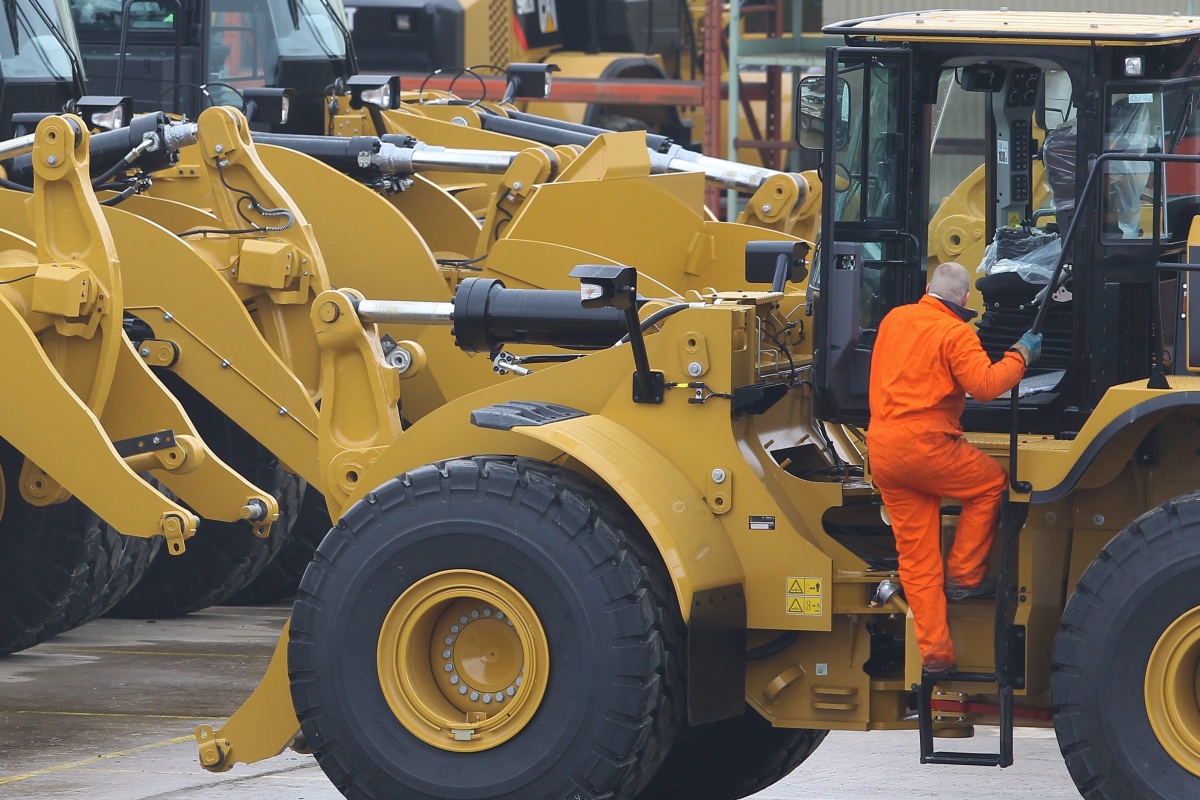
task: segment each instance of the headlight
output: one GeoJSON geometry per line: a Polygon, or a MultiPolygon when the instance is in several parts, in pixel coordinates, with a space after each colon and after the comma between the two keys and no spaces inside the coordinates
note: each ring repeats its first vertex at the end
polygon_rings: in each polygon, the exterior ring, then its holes
{"type": "Polygon", "coordinates": [[[396,107],[400,92],[399,76],[393,75],[358,75],[346,80],[346,87],[349,91],[351,96],[350,104],[352,108],[357,109],[367,106],[383,109],[391,109],[396,107]]]}
{"type": "Polygon", "coordinates": [[[132,116],[132,101],[131,97],[111,96],[99,96],[94,95],[81,97],[75,106],[87,126],[92,129],[107,131],[123,128],[128,124],[132,116]]]}

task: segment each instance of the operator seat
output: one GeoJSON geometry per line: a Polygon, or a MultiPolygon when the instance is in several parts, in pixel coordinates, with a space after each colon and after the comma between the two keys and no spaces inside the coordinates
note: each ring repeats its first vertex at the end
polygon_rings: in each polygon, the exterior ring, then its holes
{"type": "Polygon", "coordinates": [[[1067,125],[1061,126],[1048,134],[1043,144],[1042,155],[1044,170],[1051,193],[1053,206],[1059,231],[1065,234],[1075,213],[1076,204],[1077,128],[1073,121],[1067,125]]]}

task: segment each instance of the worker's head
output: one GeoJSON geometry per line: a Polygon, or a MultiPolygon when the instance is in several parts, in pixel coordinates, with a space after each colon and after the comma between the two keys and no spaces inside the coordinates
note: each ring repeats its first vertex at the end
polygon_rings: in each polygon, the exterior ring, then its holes
{"type": "Polygon", "coordinates": [[[963,306],[967,306],[970,290],[970,276],[968,270],[958,262],[945,262],[937,266],[927,288],[927,292],[947,301],[963,306]]]}

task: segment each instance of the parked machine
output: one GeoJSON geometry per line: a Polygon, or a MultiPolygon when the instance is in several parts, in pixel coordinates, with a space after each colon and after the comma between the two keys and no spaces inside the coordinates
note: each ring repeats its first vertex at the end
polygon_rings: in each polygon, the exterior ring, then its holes
{"type": "MultiPolygon", "coordinates": [[[[357,480],[316,556],[262,685],[225,727],[196,731],[203,765],[216,771],[292,748],[310,752],[347,797],[693,797],[738,798],[762,789],[800,763],[830,729],[918,729],[923,763],[1009,766],[1014,725],[1054,725],[1072,775],[1087,798],[1181,798],[1200,789],[1200,626],[1197,432],[1200,422],[1187,286],[1196,239],[1196,23],[1185,17],[941,10],[858,20],[827,27],[847,44],[830,50],[825,78],[801,85],[800,124],[822,148],[823,219],[811,290],[813,358],[765,357],[776,293],[727,292],[636,319],[636,273],[619,265],[578,266],[581,304],[625,314],[628,342],[447,402],[404,431],[357,480]],[[983,173],[985,229],[996,248],[984,262],[982,339],[1010,324],[1045,331],[1048,368],[1004,402],[970,403],[963,419],[968,439],[1007,465],[1012,479],[992,562],[999,596],[950,606],[960,672],[936,677],[922,673],[885,516],[870,479],[862,428],[873,333],[886,310],[918,299],[926,282],[929,223],[945,193],[930,194],[941,169],[983,173]],[[937,750],[936,736],[965,736],[976,721],[1001,725],[998,753],[937,750]],[[938,148],[948,84],[961,87],[956,150],[938,148]],[[1051,201],[1035,206],[1034,160],[1041,161],[1051,201]]],[[[548,330],[550,292],[501,289],[485,280],[460,283],[452,305],[346,301],[319,322],[451,324],[460,348],[492,350],[517,333],[486,310],[499,291],[528,309],[524,329],[548,330]]],[[[787,275],[798,254],[778,246],[746,257],[787,275]]]]}
{"type": "MultiPolygon", "coordinates": [[[[360,67],[370,72],[428,74],[438,69],[451,75],[465,67],[490,76],[516,62],[553,62],[565,78],[653,80],[696,76],[690,70],[699,70],[699,22],[688,3],[677,0],[656,3],[637,0],[568,2],[512,0],[466,0],[432,5],[414,0],[352,0],[344,5],[360,67]]],[[[620,130],[645,128],[688,143],[692,121],[675,106],[553,102],[541,105],[540,113],[572,122],[620,130]]],[[[468,77],[464,77],[461,91],[478,93],[468,77]]]]}

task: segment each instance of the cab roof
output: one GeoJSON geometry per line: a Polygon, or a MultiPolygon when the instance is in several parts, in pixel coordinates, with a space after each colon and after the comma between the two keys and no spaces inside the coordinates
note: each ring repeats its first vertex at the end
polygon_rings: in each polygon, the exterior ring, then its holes
{"type": "Polygon", "coordinates": [[[880,40],[993,41],[1015,41],[1043,42],[1050,40],[1061,44],[1082,46],[1113,44],[1169,44],[1200,37],[1200,16],[1048,11],[972,10],[938,9],[884,15],[840,22],[824,27],[824,33],[852,37],[873,37],[880,40]]]}

